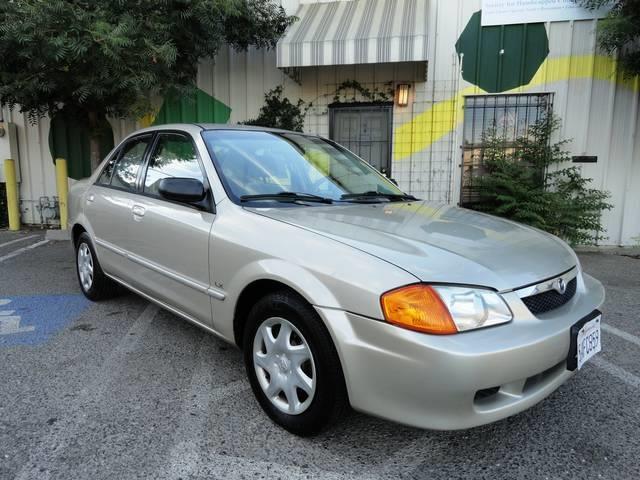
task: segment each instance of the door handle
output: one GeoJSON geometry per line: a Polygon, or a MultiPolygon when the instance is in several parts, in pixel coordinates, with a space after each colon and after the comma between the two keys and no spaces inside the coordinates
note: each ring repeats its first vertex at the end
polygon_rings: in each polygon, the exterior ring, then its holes
{"type": "Polygon", "coordinates": [[[139,205],[134,205],[132,208],[132,213],[134,217],[143,217],[145,213],[145,208],[139,205]]]}
{"type": "Polygon", "coordinates": [[[93,194],[89,194],[86,199],[87,204],[88,203],[92,203],[95,199],[95,195],[93,194]]]}

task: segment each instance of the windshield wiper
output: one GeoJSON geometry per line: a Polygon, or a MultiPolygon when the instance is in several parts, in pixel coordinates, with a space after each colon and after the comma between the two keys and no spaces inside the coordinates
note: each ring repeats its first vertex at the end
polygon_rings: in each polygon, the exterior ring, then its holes
{"type": "Polygon", "coordinates": [[[286,191],[280,191],[282,192],[248,195],[241,195],[240,200],[244,202],[259,200],[272,200],[290,202],[300,201],[324,203],[330,204],[334,201],[330,198],[329,198],[307,193],[302,193],[286,191]]]}
{"type": "Polygon", "coordinates": [[[369,201],[370,199],[381,198],[387,199],[390,201],[414,201],[419,199],[411,195],[405,194],[398,194],[384,193],[372,191],[366,191],[368,192],[357,193],[343,194],[341,197],[342,200],[349,200],[353,201],[362,200],[369,201]]]}

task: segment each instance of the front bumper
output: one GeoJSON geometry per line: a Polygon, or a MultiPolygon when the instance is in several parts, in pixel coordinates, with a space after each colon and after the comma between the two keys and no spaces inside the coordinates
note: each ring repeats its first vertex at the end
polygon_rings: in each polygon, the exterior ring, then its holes
{"type": "Polygon", "coordinates": [[[332,335],[341,360],[351,404],[357,410],[416,427],[446,430],[468,428],[492,422],[525,410],[549,395],[573,374],[566,367],[572,325],[603,304],[604,290],[600,282],[587,275],[578,275],[579,280],[576,295],[565,305],[537,318],[530,314],[514,293],[504,295],[514,312],[514,320],[508,324],[452,335],[442,336],[422,334],[339,310],[316,307],[332,335]]]}

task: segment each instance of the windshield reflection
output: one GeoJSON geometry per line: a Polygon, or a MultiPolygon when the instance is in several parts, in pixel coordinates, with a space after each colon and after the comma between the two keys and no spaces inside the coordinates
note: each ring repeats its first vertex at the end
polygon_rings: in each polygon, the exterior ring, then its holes
{"type": "MultiPolygon", "coordinates": [[[[404,197],[403,192],[395,185],[371,166],[347,150],[322,138],[293,133],[281,133],[245,130],[210,130],[203,133],[203,137],[227,192],[236,203],[242,197],[293,192],[339,201],[347,196],[366,193],[368,201],[385,201],[374,195],[404,197]]],[[[278,201],[271,198],[265,200],[278,201]]]]}

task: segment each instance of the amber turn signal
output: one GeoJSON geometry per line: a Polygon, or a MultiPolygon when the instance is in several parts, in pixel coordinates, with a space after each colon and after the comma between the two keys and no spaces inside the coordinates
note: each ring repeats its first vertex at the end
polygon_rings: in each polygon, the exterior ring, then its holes
{"type": "Polygon", "coordinates": [[[419,284],[414,284],[386,292],[381,297],[381,306],[385,319],[390,323],[416,331],[433,334],[453,334],[459,332],[447,308],[434,289],[427,285],[419,284]]]}

